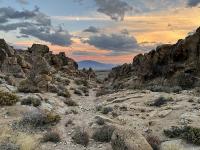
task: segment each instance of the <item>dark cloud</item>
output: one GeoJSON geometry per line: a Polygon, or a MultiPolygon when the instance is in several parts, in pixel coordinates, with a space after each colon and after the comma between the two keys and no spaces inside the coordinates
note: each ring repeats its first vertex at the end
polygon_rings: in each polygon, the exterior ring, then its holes
{"type": "Polygon", "coordinates": [[[24,35],[36,37],[37,38],[44,41],[49,42],[54,45],[66,46],[71,45],[72,41],[71,40],[71,35],[66,31],[59,31],[61,30],[52,31],[46,30],[43,28],[38,29],[38,28],[34,26],[30,26],[32,27],[29,27],[21,29],[20,33],[24,35]]]}
{"type": "Polygon", "coordinates": [[[92,36],[87,40],[83,41],[98,48],[103,49],[110,50],[114,52],[130,52],[139,47],[137,41],[134,37],[123,34],[112,34],[110,35],[103,34],[99,35],[92,36]]]}
{"type": "Polygon", "coordinates": [[[29,19],[34,17],[37,16],[37,12],[39,11],[37,8],[32,11],[26,10],[21,11],[17,11],[14,9],[10,7],[2,7],[4,8],[0,8],[0,17],[3,17],[7,19],[29,19]]]}
{"type": "MultiPolygon", "coordinates": [[[[127,12],[131,11],[133,9],[132,6],[131,6],[126,2],[124,1],[126,0],[92,0],[96,3],[97,9],[97,11],[104,14],[108,16],[112,19],[114,20],[121,21],[123,20],[126,13],[127,12]]],[[[86,0],[74,0],[75,2],[79,2],[80,4],[84,1],[86,0]]]]}
{"type": "Polygon", "coordinates": [[[84,30],[83,32],[97,33],[99,32],[99,29],[93,26],[90,26],[90,27],[84,30]]]}
{"type": "Polygon", "coordinates": [[[188,0],[187,6],[188,4],[189,7],[193,7],[197,6],[200,2],[200,0],[188,0]]]}
{"type": "Polygon", "coordinates": [[[31,26],[33,24],[26,22],[21,22],[19,23],[13,23],[4,25],[0,24],[0,30],[3,31],[7,32],[10,31],[15,30],[19,28],[31,26]]]}
{"type": "Polygon", "coordinates": [[[51,44],[63,46],[68,46],[72,43],[71,38],[72,37],[67,31],[60,27],[56,28],[52,26],[50,17],[41,12],[40,11],[38,7],[31,11],[27,10],[17,11],[14,9],[10,7],[2,7],[4,8],[0,8],[0,31],[8,32],[14,30],[18,31],[22,35],[17,35],[17,38],[23,38],[32,36],[33,37],[37,38],[46,42],[50,42],[51,44]]]}
{"type": "Polygon", "coordinates": [[[111,19],[120,21],[124,19],[125,13],[132,10],[132,8],[127,2],[120,0],[95,0],[96,3],[98,7],[98,12],[103,13],[111,17],[111,19]]]}

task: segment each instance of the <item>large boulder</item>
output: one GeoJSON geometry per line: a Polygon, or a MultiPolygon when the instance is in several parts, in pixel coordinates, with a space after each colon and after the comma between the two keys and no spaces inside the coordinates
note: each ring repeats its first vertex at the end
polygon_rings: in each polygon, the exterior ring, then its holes
{"type": "Polygon", "coordinates": [[[37,44],[33,44],[31,48],[29,48],[29,52],[33,54],[34,55],[39,55],[37,56],[41,55],[39,56],[44,56],[45,54],[49,52],[49,47],[45,45],[37,44]]]}
{"type": "Polygon", "coordinates": [[[112,136],[111,142],[112,148],[114,150],[153,150],[152,148],[146,140],[141,134],[134,130],[125,128],[123,127],[117,127],[114,132],[112,136]]]}

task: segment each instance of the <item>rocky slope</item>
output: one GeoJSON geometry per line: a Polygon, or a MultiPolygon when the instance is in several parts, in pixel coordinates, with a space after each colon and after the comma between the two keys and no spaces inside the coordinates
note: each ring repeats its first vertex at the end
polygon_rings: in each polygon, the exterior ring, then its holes
{"type": "Polygon", "coordinates": [[[133,60],[132,64],[125,64],[121,66],[112,69],[112,71],[109,75],[108,79],[111,81],[114,88],[121,88],[130,86],[131,87],[137,87],[135,88],[146,86],[154,85],[173,86],[179,86],[184,89],[191,88],[199,85],[200,69],[199,61],[200,63],[200,28],[198,28],[194,34],[189,36],[184,39],[179,40],[176,44],[169,44],[158,46],[155,50],[151,50],[149,53],[141,54],[137,55],[133,60]]]}

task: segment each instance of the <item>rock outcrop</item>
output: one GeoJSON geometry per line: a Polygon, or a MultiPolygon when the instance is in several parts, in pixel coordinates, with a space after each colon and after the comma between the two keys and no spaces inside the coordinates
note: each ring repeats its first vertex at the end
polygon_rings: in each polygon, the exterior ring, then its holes
{"type": "Polygon", "coordinates": [[[121,66],[112,69],[112,70],[108,77],[110,82],[111,81],[116,85],[119,81],[123,81],[125,84],[117,87],[122,87],[126,86],[124,80],[129,82],[128,86],[154,85],[162,85],[169,86],[178,85],[184,88],[190,88],[199,85],[200,69],[200,28],[198,28],[194,34],[189,36],[184,39],[179,40],[176,44],[172,45],[171,44],[167,44],[159,46],[154,50],[152,50],[148,53],[142,54],[137,55],[133,60],[132,64],[125,64],[121,66]],[[186,81],[188,83],[183,83],[186,81]],[[130,82],[131,79],[131,84],[130,82]]]}
{"type": "Polygon", "coordinates": [[[8,79],[12,78],[15,83],[12,82],[12,84],[16,84],[18,87],[19,91],[26,92],[35,92],[48,91],[49,89],[49,85],[54,85],[54,79],[53,81],[54,76],[60,72],[64,74],[73,76],[77,76],[81,74],[79,70],[78,69],[78,64],[72,59],[66,56],[64,52],[60,52],[59,54],[54,54],[50,51],[48,46],[44,45],[37,44],[33,44],[31,48],[28,48],[28,50],[16,50],[14,49],[5,42],[5,40],[1,39],[0,40],[0,71],[4,74],[10,78],[8,79]]]}

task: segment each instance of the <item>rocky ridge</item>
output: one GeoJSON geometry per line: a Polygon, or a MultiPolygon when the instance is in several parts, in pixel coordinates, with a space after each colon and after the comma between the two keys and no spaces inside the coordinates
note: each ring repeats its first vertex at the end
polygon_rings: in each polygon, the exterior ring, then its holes
{"type": "Polygon", "coordinates": [[[114,88],[135,87],[137,88],[140,87],[156,85],[167,86],[179,86],[184,89],[186,89],[194,87],[199,86],[199,82],[200,70],[199,66],[200,60],[200,28],[198,28],[194,34],[189,36],[184,39],[179,40],[176,44],[166,44],[159,46],[155,49],[149,52],[144,54],[140,54],[134,57],[132,64],[125,64],[112,69],[111,73],[109,74],[108,79],[112,84],[114,88]]]}

